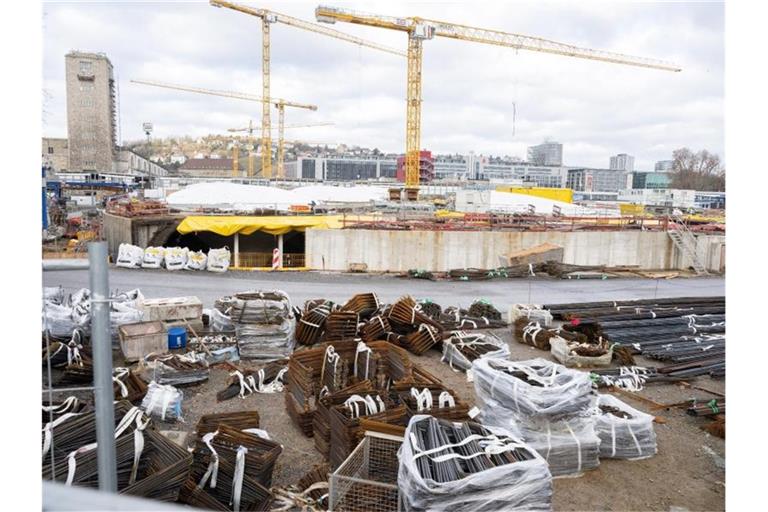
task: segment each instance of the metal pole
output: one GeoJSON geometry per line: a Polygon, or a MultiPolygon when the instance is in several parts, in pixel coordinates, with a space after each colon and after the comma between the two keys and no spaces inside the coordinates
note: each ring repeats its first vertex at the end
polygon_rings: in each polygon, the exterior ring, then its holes
{"type": "Polygon", "coordinates": [[[279,264],[278,268],[283,268],[284,255],[283,254],[283,235],[281,234],[279,235],[278,236],[278,240],[279,260],[279,264]]]}
{"type": "Polygon", "coordinates": [[[93,242],[88,244],[88,251],[90,267],[89,272],[91,295],[91,338],[93,354],[97,447],[98,478],[100,491],[117,493],[116,460],[114,433],[115,424],[114,420],[112,370],[112,348],[110,330],[107,255],[107,242],[93,242]]]}
{"type": "Polygon", "coordinates": [[[234,266],[237,268],[241,267],[240,266],[239,242],[239,232],[234,233],[234,266]]]}

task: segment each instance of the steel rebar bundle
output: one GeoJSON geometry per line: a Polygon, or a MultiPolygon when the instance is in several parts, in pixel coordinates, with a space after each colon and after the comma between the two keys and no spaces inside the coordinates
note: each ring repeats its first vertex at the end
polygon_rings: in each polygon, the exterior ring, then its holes
{"type": "Polygon", "coordinates": [[[243,411],[224,413],[209,414],[201,416],[195,428],[195,432],[198,438],[202,438],[205,434],[216,431],[222,423],[237,430],[241,430],[255,428],[259,428],[260,424],[260,417],[257,411],[253,410],[251,411],[243,411]]]}
{"type": "Polygon", "coordinates": [[[193,358],[186,354],[182,355],[176,354],[148,354],[140,364],[144,377],[148,382],[153,380],[159,384],[181,386],[200,383],[209,379],[209,370],[208,363],[202,358],[193,358]]]}
{"type": "Polygon", "coordinates": [[[449,338],[443,341],[443,356],[441,360],[448,363],[452,370],[456,368],[466,371],[470,369],[474,360],[484,357],[499,357],[504,358],[509,355],[509,348],[506,343],[495,335],[488,333],[479,333],[460,331],[454,331],[449,338]]]}
{"type": "Polygon", "coordinates": [[[331,313],[330,305],[325,304],[320,304],[310,309],[306,309],[302,312],[301,317],[297,323],[295,336],[298,344],[310,346],[318,342],[321,338],[326,320],[331,313]]]}
{"type": "Polygon", "coordinates": [[[372,317],[364,324],[360,331],[360,335],[363,341],[370,342],[381,339],[387,335],[387,333],[391,332],[391,327],[387,318],[380,314],[372,317]]]}
{"type": "Polygon", "coordinates": [[[346,302],[341,308],[342,311],[351,311],[357,313],[360,319],[367,319],[379,309],[381,305],[376,294],[372,292],[355,295],[346,302]]]}
{"type": "Polygon", "coordinates": [[[713,399],[707,402],[702,403],[698,403],[694,400],[690,407],[686,410],[687,414],[694,416],[713,416],[721,414],[725,414],[725,398],[720,399],[713,399]]]}
{"type": "Polygon", "coordinates": [[[312,422],[314,443],[319,452],[328,460],[330,449],[330,438],[331,434],[330,425],[330,408],[336,405],[342,404],[352,396],[357,395],[363,397],[370,395],[378,395],[378,392],[374,390],[371,381],[366,380],[358,383],[336,392],[322,395],[317,402],[317,407],[314,413],[312,422]]]}
{"type": "Polygon", "coordinates": [[[323,340],[328,341],[351,340],[357,337],[358,331],[359,317],[358,313],[351,311],[338,310],[330,313],[327,317],[324,324],[324,329],[323,340]]]}

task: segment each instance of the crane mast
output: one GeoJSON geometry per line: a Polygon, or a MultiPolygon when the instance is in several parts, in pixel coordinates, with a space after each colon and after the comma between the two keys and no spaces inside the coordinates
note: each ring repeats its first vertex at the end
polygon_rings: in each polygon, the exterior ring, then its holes
{"type": "Polygon", "coordinates": [[[344,22],[406,32],[408,36],[406,101],[407,105],[406,120],[405,186],[408,199],[417,199],[420,178],[419,163],[421,130],[422,43],[425,39],[432,39],[437,36],[459,40],[554,54],[585,59],[677,72],[681,70],[679,66],[663,61],[580,47],[536,37],[415,17],[396,17],[358,12],[350,9],[324,6],[317,6],[315,13],[317,21],[329,23],[344,22]]]}

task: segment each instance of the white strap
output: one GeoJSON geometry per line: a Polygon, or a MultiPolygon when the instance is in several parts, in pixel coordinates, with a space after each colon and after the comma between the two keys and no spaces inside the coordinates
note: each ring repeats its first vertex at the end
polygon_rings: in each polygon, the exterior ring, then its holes
{"type": "Polygon", "coordinates": [[[451,408],[455,407],[455,401],[453,396],[447,391],[443,391],[439,396],[438,400],[439,408],[451,408]]]}
{"type": "Polygon", "coordinates": [[[248,452],[247,448],[243,446],[239,446],[237,450],[235,468],[233,479],[232,497],[232,502],[230,503],[233,507],[233,512],[239,512],[245,463],[245,456],[248,452]]]}
{"type": "Polygon", "coordinates": [[[122,381],[129,373],[129,369],[122,367],[118,367],[114,369],[113,382],[117,383],[120,389],[120,393],[122,398],[126,398],[128,395],[128,390],[126,386],[122,381]]]}
{"type": "Polygon", "coordinates": [[[569,423],[565,420],[565,425],[573,438],[577,446],[577,458],[578,462],[577,473],[580,473],[582,469],[582,460],[581,445],[579,440],[571,428],[569,423]]]}
{"type": "Polygon", "coordinates": [[[359,341],[357,345],[356,350],[354,362],[354,375],[358,375],[358,358],[359,354],[364,353],[366,354],[365,369],[365,374],[364,379],[368,379],[369,365],[370,358],[373,352],[371,348],[366,345],[363,341],[359,341]]]}
{"type": "Polygon", "coordinates": [[[217,429],[216,431],[205,434],[202,439],[211,452],[212,456],[207,469],[205,473],[198,484],[198,488],[204,488],[209,478],[211,479],[210,488],[216,488],[217,479],[219,464],[219,458],[218,454],[211,444],[214,438],[219,433],[217,429]]]}

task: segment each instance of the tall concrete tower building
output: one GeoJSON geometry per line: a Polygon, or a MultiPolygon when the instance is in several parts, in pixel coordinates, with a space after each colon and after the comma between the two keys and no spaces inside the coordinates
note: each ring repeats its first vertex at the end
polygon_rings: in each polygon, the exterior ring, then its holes
{"type": "Polygon", "coordinates": [[[69,160],[69,171],[112,171],[116,148],[116,109],[113,67],[109,59],[104,54],[73,51],[65,55],[69,160]]]}

